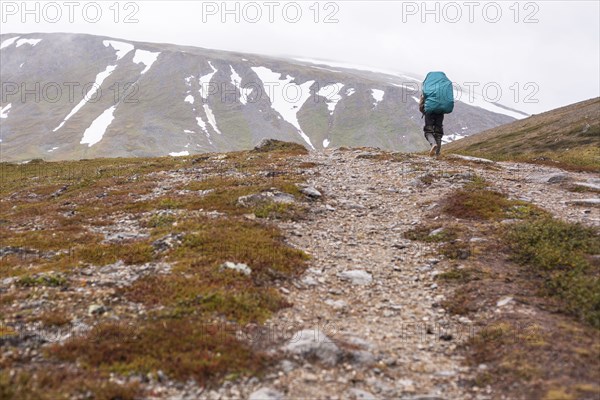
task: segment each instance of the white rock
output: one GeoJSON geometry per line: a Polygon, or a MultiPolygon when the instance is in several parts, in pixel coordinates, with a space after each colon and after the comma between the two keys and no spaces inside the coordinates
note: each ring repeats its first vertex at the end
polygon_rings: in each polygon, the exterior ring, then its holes
{"type": "Polygon", "coordinates": [[[284,394],[272,388],[263,387],[252,393],[250,395],[248,398],[250,400],[284,400],[284,394]]]}
{"type": "Polygon", "coordinates": [[[337,276],[342,280],[349,281],[355,285],[364,285],[368,284],[372,282],[372,275],[365,271],[361,270],[349,270],[341,272],[337,276]]]}
{"type": "Polygon", "coordinates": [[[514,299],[511,297],[505,297],[501,299],[497,302],[497,307],[502,307],[506,305],[512,301],[514,299]]]}
{"type": "Polygon", "coordinates": [[[300,191],[307,196],[313,198],[320,198],[322,195],[318,190],[311,186],[307,186],[309,187],[302,188],[300,191]]]}
{"type": "Polygon", "coordinates": [[[223,263],[220,268],[221,270],[226,269],[228,269],[236,271],[242,273],[246,275],[250,275],[252,271],[250,267],[247,265],[243,263],[238,263],[238,264],[228,261],[224,263],[223,263]]]}
{"type": "Polygon", "coordinates": [[[459,159],[467,161],[482,163],[491,164],[495,163],[494,161],[487,159],[469,156],[462,155],[456,154],[452,154],[448,156],[450,158],[459,159]]]}
{"type": "Polygon", "coordinates": [[[353,388],[348,391],[348,394],[350,399],[359,400],[375,400],[376,398],[375,396],[368,392],[360,389],[353,388]]]}
{"type": "Polygon", "coordinates": [[[319,329],[308,329],[297,332],[283,348],[284,351],[293,354],[306,358],[316,358],[322,362],[329,365],[334,365],[340,360],[342,353],[338,346],[319,329]]]}

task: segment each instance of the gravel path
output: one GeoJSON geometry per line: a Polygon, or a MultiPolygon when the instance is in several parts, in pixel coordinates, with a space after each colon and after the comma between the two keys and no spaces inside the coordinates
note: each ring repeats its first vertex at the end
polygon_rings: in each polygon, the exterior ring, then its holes
{"type": "Polygon", "coordinates": [[[414,226],[425,222],[430,210],[449,192],[464,185],[473,174],[480,175],[510,196],[530,201],[567,220],[599,226],[600,216],[597,206],[572,206],[564,201],[594,197],[588,193],[567,192],[557,184],[568,180],[598,184],[597,175],[573,173],[543,166],[508,163],[482,163],[431,159],[413,155],[404,162],[371,160],[378,152],[333,150],[309,155],[305,160],[319,164],[308,182],[324,195],[307,220],[280,224],[293,246],[303,249],[311,256],[310,268],[294,286],[282,289],[294,306],[277,314],[269,323],[271,337],[303,342],[308,332],[313,340],[304,351],[296,352],[272,349],[286,355],[278,372],[242,385],[231,385],[205,395],[209,398],[245,396],[256,391],[254,399],[338,399],[495,398],[489,389],[466,389],[461,382],[472,377],[455,347],[473,332],[472,321],[450,315],[438,304],[451,294],[448,289],[438,286],[434,278],[449,266],[449,261],[432,257],[433,249],[426,244],[405,239],[402,234],[414,226]],[[422,185],[420,178],[430,173],[436,177],[430,185],[422,185]],[[304,336],[299,337],[297,332],[302,329],[304,336]]]}

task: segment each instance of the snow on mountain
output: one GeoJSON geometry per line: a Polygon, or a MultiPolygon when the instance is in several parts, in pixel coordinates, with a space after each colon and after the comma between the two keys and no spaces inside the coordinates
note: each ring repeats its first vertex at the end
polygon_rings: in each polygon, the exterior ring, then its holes
{"type": "Polygon", "coordinates": [[[230,65],[231,73],[231,81],[232,85],[236,87],[240,94],[239,100],[241,104],[246,105],[248,101],[248,98],[253,91],[255,89],[251,87],[249,88],[245,88],[241,86],[242,79],[239,74],[235,71],[234,67],[230,65]]]}
{"type": "Polygon", "coordinates": [[[161,52],[152,52],[144,50],[136,50],[133,60],[134,63],[139,64],[143,64],[146,66],[144,70],[142,70],[141,75],[144,75],[152,66],[156,61],[161,52]]]}
{"type": "Polygon", "coordinates": [[[8,105],[1,109],[0,110],[0,119],[4,119],[8,118],[8,113],[12,106],[12,103],[9,103],[8,105]]]}
{"type": "Polygon", "coordinates": [[[19,36],[15,37],[14,37],[4,40],[0,45],[0,49],[2,49],[12,45],[18,38],[19,40],[19,36]]]}
{"type": "Polygon", "coordinates": [[[98,74],[94,83],[91,87],[89,91],[84,97],[71,111],[57,127],[53,129],[53,133],[62,128],[67,121],[89,102],[93,99],[100,88],[105,79],[112,74],[112,72],[116,69],[116,65],[108,65],[106,69],[98,74]]]}
{"type": "Polygon", "coordinates": [[[305,102],[310,96],[310,88],[314,82],[311,80],[299,85],[292,83],[295,79],[289,75],[282,79],[283,73],[274,72],[268,68],[264,67],[252,67],[252,70],[256,73],[263,83],[272,84],[273,91],[267,95],[271,101],[273,109],[279,113],[284,120],[296,127],[300,135],[309,146],[314,149],[310,139],[301,128],[297,118],[297,113],[305,102]],[[290,95],[288,90],[290,86],[295,88],[295,94],[290,95]]]}
{"type": "Polygon", "coordinates": [[[117,106],[113,106],[108,109],[104,111],[101,115],[94,120],[90,126],[86,129],[80,142],[80,144],[88,144],[88,147],[91,147],[101,141],[108,127],[114,119],[114,112],[117,106]]]}
{"type": "Polygon", "coordinates": [[[219,134],[221,134],[221,132],[217,126],[216,118],[215,117],[212,111],[208,105],[209,104],[204,104],[203,107],[207,117],[209,123],[215,131],[219,134]]]}
{"type": "Polygon", "coordinates": [[[342,83],[337,83],[325,86],[319,90],[318,95],[326,98],[327,106],[329,111],[332,116],[338,103],[342,98],[339,93],[345,85],[342,83]]]}
{"type": "MultiPolygon", "coordinates": [[[[316,150],[340,146],[371,146],[400,151],[418,151],[428,147],[422,135],[422,122],[418,110],[419,80],[404,73],[392,74],[359,66],[336,63],[327,64],[188,47],[148,43],[88,35],[66,34],[2,34],[0,38],[0,78],[3,82],[17,82],[14,95],[4,95],[0,107],[0,143],[3,161],[20,161],[34,158],[63,159],[164,155],[215,151],[226,151],[250,148],[266,137],[297,142],[316,150]],[[58,101],[35,101],[33,94],[22,102],[19,87],[33,88],[57,82],[74,82],[78,85],[71,97],[66,87],[58,101]],[[124,93],[124,84],[137,82],[137,93],[124,93]]],[[[451,140],[513,121],[520,113],[497,105],[477,103],[478,108],[462,102],[468,99],[464,96],[456,104],[454,112],[445,120],[446,140],[451,140]]]]}
{"type": "Polygon", "coordinates": [[[385,93],[383,90],[375,89],[371,89],[371,93],[374,100],[373,106],[376,107],[378,103],[379,103],[383,100],[385,93]]]}
{"type": "Polygon", "coordinates": [[[18,41],[17,39],[16,46],[17,48],[23,45],[28,44],[28,45],[35,46],[43,40],[41,39],[19,39],[18,41]]]}
{"type": "Polygon", "coordinates": [[[210,92],[209,88],[210,82],[215,74],[218,70],[214,67],[210,61],[208,61],[208,65],[212,68],[212,72],[205,75],[199,78],[200,89],[199,90],[201,97],[205,100],[207,99],[210,92]]]}
{"type": "Polygon", "coordinates": [[[128,43],[117,41],[110,40],[106,40],[104,41],[103,42],[104,46],[109,47],[111,47],[116,50],[117,61],[121,59],[135,48],[134,46],[128,43]]]}

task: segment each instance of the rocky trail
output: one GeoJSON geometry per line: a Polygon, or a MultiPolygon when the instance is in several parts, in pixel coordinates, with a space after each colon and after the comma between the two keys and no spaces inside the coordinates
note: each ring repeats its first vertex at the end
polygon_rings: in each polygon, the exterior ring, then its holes
{"type": "Polygon", "coordinates": [[[294,399],[483,399],[500,398],[488,388],[466,390],[461,383],[473,377],[455,349],[477,331],[477,321],[449,314],[440,304],[449,296],[449,289],[437,284],[435,276],[448,269],[449,261],[436,256],[433,246],[403,238],[404,232],[426,221],[438,219],[430,213],[448,193],[461,187],[475,175],[479,175],[511,197],[534,203],[564,220],[600,226],[599,199],[584,193],[567,192],[558,183],[572,182],[597,189],[600,180],[595,174],[566,172],[555,168],[529,164],[491,162],[482,159],[450,158],[435,160],[421,156],[412,156],[403,161],[379,160],[377,151],[332,151],[307,155],[304,161],[318,163],[308,183],[322,193],[321,202],[316,202],[307,220],[280,224],[292,245],[305,251],[312,257],[308,271],[292,286],[282,289],[294,306],[277,314],[267,325],[273,344],[288,339],[288,345],[271,351],[286,354],[277,371],[259,381],[255,379],[242,385],[227,385],[219,390],[206,393],[207,398],[294,399]],[[422,182],[426,177],[435,178],[428,186],[422,182]]]}
{"type": "MultiPolygon", "coordinates": [[[[492,316],[507,312],[535,315],[536,309],[505,296],[492,299],[492,307],[487,306],[468,316],[454,314],[446,309],[455,289],[435,278],[462,262],[449,259],[437,251],[438,244],[407,239],[407,231],[449,220],[441,214],[441,206],[447,196],[479,177],[510,198],[532,203],[562,220],[600,227],[600,179],[597,174],[566,171],[546,166],[451,156],[436,159],[414,154],[392,154],[369,148],[326,150],[283,160],[292,165],[307,165],[300,170],[306,182],[302,191],[307,209],[301,218],[268,220],[282,231],[286,243],[309,254],[308,269],[296,279],[276,281],[276,290],[292,305],[273,314],[264,325],[236,333],[239,339],[272,356],[278,362],[254,378],[229,376],[219,388],[203,388],[193,381],[181,382],[162,372],[122,376],[111,373],[110,381],[119,385],[133,381],[142,387],[145,399],[240,399],[263,400],[292,399],[494,399],[503,397],[489,386],[467,384],[488,366],[468,367],[460,346],[478,333],[492,316]]],[[[141,191],[132,193],[129,186],[139,178],[126,175],[124,203],[131,208],[144,201],[165,204],[164,208],[130,213],[120,211],[104,220],[101,212],[75,207],[76,195],[61,204],[64,219],[75,218],[87,211],[101,219],[80,230],[103,236],[102,250],[145,240],[153,257],[88,264],[56,275],[46,270],[26,280],[10,275],[0,281],[3,319],[0,362],[10,367],[8,378],[13,380],[18,369],[40,371],[62,365],[76,377],[78,372],[70,363],[59,364],[43,355],[45,346],[64,342],[110,320],[125,326],[162,310],[128,296],[124,290],[151,276],[157,279],[158,289],[168,277],[177,276],[176,265],[159,255],[189,244],[188,232],[178,231],[150,240],[151,222],[159,225],[199,218],[217,222],[226,214],[194,208],[192,212],[174,203],[178,198],[193,202],[213,192],[212,181],[200,187],[190,187],[215,165],[220,166],[219,179],[249,179],[249,174],[227,163],[227,155],[204,156],[172,169],[148,174],[150,180],[139,183],[141,191]],[[60,328],[40,328],[39,318],[42,313],[60,328]],[[62,320],[55,321],[54,311],[61,310],[62,320]]],[[[53,258],[57,252],[32,250],[25,246],[2,246],[0,257],[19,255],[25,263],[53,258]]],[[[8,226],[12,235],[26,235],[28,231],[45,233],[53,228],[38,214],[26,222],[17,221],[8,226]]],[[[52,187],[46,195],[17,191],[7,200],[26,202],[58,197],[68,189],[52,187]]],[[[120,195],[109,189],[81,191],[85,196],[99,199],[97,204],[120,195]]],[[[296,201],[291,194],[263,192],[287,203],[296,201]]],[[[254,270],[242,264],[224,263],[244,274],[255,274],[254,270]]],[[[487,237],[471,237],[470,242],[486,242],[487,237]]],[[[35,262],[23,268],[35,268],[35,262]]]]}

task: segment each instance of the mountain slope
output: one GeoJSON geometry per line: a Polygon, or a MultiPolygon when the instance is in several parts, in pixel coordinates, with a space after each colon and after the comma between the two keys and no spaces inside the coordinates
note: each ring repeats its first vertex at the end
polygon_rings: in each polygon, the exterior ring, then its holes
{"type": "Polygon", "coordinates": [[[586,167],[600,171],[600,98],[595,98],[547,112],[492,129],[451,143],[446,147],[447,151],[499,160],[516,160],[559,163],[576,168],[586,167]]]}
{"type": "MultiPolygon", "coordinates": [[[[144,43],[80,34],[5,34],[0,36],[1,79],[3,83],[1,129],[2,161],[15,161],[40,158],[52,160],[109,157],[180,155],[204,152],[249,149],[265,136],[300,143],[308,148],[321,149],[331,146],[374,146],[389,150],[417,151],[426,148],[421,132],[422,124],[417,107],[419,79],[404,75],[395,75],[314,64],[310,62],[167,44],[144,43]]],[[[519,114],[491,103],[485,104],[485,109],[458,102],[455,111],[447,121],[448,138],[461,137],[513,121],[519,114]]]]}

